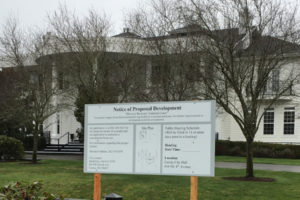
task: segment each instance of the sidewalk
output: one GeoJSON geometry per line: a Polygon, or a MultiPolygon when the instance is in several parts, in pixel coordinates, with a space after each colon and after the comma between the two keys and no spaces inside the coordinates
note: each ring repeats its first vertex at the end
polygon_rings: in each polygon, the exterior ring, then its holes
{"type": "MultiPolygon", "coordinates": [[[[254,169],[257,170],[277,171],[294,172],[300,173],[300,166],[288,165],[284,165],[264,164],[254,164],[254,169]]],[[[83,160],[83,155],[47,155],[39,154],[37,158],[43,160],[83,160]]],[[[245,169],[246,167],[246,163],[230,162],[216,162],[215,165],[216,168],[221,168],[240,169],[245,169]]],[[[25,159],[31,159],[31,155],[30,154],[26,154],[25,159]]]]}
{"type": "MultiPolygon", "coordinates": [[[[257,170],[277,171],[293,172],[297,172],[300,173],[300,166],[288,165],[283,165],[265,164],[254,164],[254,169],[257,170]]],[[[246,167],[246,163],[242,163],[226,162],[216,162],[216,168],[222,168],[239,169],[245,169],[246,167]]]]}
{"type": "MultiPolygon", "coordinates": [[[[38,154],[37,157],[37,159],[42,160],[83,160],[83,155],[50,155],[38,154]]],[[[33,157],[32,156],[31,154],[25,154],[25,155],[24,159],[29,160],[33,157]]]]}

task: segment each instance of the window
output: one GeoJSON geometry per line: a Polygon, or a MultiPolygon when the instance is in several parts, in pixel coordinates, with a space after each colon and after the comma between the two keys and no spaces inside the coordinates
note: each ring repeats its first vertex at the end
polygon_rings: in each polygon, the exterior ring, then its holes
{"type": "Polygon", "coordinates": [[[293,107],[289,107],[291,108],[285,108],[284,115],[284,134],[294,134],[294,127],[295,123],[294,125],[295,119],[295,108],[293,107]]]}
{"type": "Polygon", "coordinates": [[[35,84],[33,83],[38,83],[39,79],[38,81],[38,75],[34,74],[30,74],[30,81],[29,79],[30,83],[35,84]]]}
{"type": "Polygon", "coordinates": [[[269,95],[273,95],[278,93],[280,88],[280,71],[279,69],[275,69],[271,71],[269,79],[266,83],[264,87],[264,94],[269,95]]]}
{"type": "Polygon", "coordinates": [[[56,115],[57,129],[57,134],[60,134],[60,115],[58,112],[56,115]]]}
{"type": "Polygon", "coordinates": [[[283,94],[284,95],[293,95],[293,87],[291,84],[283,94]]]}
{"type": "Polygon", "coordinates": [[[59,89],[63,89],[64,87],[64,74],[60,72],[58,75],[58,87],[59,89]]]}
{"type": "Polygon", "coordinates": [[[41,74],[39,74],[37,80],[38,78],[38,84],[39,88],[43,88],[43,79],[41,74]]]}
{"type": "Polygon", "coordinates": [[[268,109],[267,109],[264,114],[264,134],[268,135],[270,134],[274,134],[274,109],[272,108],[268,109]]]}
{"type": "Polygon", "coordinates": [[[276,69],[272,71],[272,91],[274,92],[278,92],[279,90],[279,77],[280,71],[277,69],[276,69]]]}
{"type": "Polygon", "coordinates": [[[162,66],[158,65],[153,64],[152,67],[152,73],[151,78],[152,76],[151,80],[152,78],[152,83],[154,83],[154,84],[160,81],[162,79],[160,79],[162,71],[161,67],[162,66]]]}
{"type": "Polygon", "coordinates": [[[208,57],[208,59],[207,57],[204,63],[204,68],[205,72],[204,70],[205,79],[211,81],[213,81],[216,75],[214,72],[215,70],[214,71],[215,65],[214,67],[215,63],[213,59],[208,57]]]}
{"type": "Polygon", "coordinates": [[[62,90],[63,89],[68,89],[69,87],[69,83],[66,78],[64,73],[63,72],[59,72],[61,73],[58,73],[58,81],[57,79],[58,85],[58,89],[62,90]]]}
{"type": "Polygon", "coordinates": [[[38,130],[42,132],[43,132],[43,124],[39,124],[38,130]]]}
{"type": "Polygon", "coordinates": [[[190,64],[189,64],[186,71],[184,72],[185,74],[185,78],[186,76],[187,81],[194,81],[198,80],[200,76],[199,73],[200,75],[199,71],[199,67],[198,69],[197,66],[190,64]]]}

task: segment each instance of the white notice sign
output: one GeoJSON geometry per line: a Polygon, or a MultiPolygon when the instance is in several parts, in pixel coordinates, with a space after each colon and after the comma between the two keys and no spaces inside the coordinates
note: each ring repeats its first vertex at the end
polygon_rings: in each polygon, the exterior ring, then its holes
{"type": "Polygon", "coordinates": [[[84,171],[88,173],[106,173],[129,174],[146,174],[169,175],[204,176],[214,176],[215,120],[215,101],[196,101],[194,102],[168,102],[146,103],[124,104],[98,104],[86,105],[85,110],[85,138],[84,161],[84,171]]]}

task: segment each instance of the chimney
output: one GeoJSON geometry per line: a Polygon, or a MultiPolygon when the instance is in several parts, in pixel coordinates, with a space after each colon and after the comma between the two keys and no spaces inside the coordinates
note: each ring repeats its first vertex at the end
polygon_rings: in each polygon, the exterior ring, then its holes
{"type": "Polygon", "coordinates": [[[48,41],[51,37],[52,36],[51,32],[47,32],[46,34],[42,36],[42,38],[44,41],[48,41]]]}
{"type": "Polygon", "coordinates": [[[248,48],[251,43],[252,38],[252,34],[253,30],[254,30],[252,25],[253,17],[250,12],[248,8],[249,7],[243,7],[239,13],[239,23],[238,32],[240,35],[244,35],[244,36],[241,41],[242,47],[244,49],[248,48]]]}
{"type": "Polygon", "coordinates": [[[253,17],[250,12],[248,8],[249,7],[244,7],[239,13],[239,34],[246,34],[247,31],[251,31],[250,30],[252,26],[252,23],[253,17]]]}
{"type": "Polygon", "coordinates": [[[125,33],[129,33],[130,29],[128,28],[123,28],[123,32],[125,33]]]}

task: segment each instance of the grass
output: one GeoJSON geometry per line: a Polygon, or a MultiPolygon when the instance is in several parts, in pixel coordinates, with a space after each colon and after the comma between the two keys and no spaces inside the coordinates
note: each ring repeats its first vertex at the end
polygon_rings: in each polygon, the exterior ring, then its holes
{"type": "MultiPolygon", "coordinates": [[[[83,174],[82,161],[68,161],[44,160],[38,164],[34,165],[17,162],[0,163],[0,187],[10,182],[21,181],[30,182],[38,180],[42,180],[44,184],[44,190],[67,197],[78,198],[92,199],[93,187],[93,174],[83,174]]],[[[255,171],[256,176],[275,178],[275,182],[268,183],[258,182],[244,182],[223,180],[222,177],[227,176],[244,176],[245,170],[227,169],[216,169],[216,177],[199,177],[199,199],[219,200],[220,199],[243,199],[247,200],[254,199],[300,199],[300,173],[261,171],[255,171]]],[[[117,175],[103,175],[102,188],[102,196],[106,195],[113,192],[123,196],[125,200],[160,200],[164,199],[175,200],[189,200],[189,177],[173,176],[117,175]]]]}
{"type": "MultiPolygon", "coordinates": [[[[269,164],[286,165],[299,165],[300,167],[300,159],[291,159],[267,158],[254,158],[254,163],[269,164]]],[[[215,160],[218,162],[246,162],[246,158],[244,157],[226,156],[216,156],[215,160]]]]}

